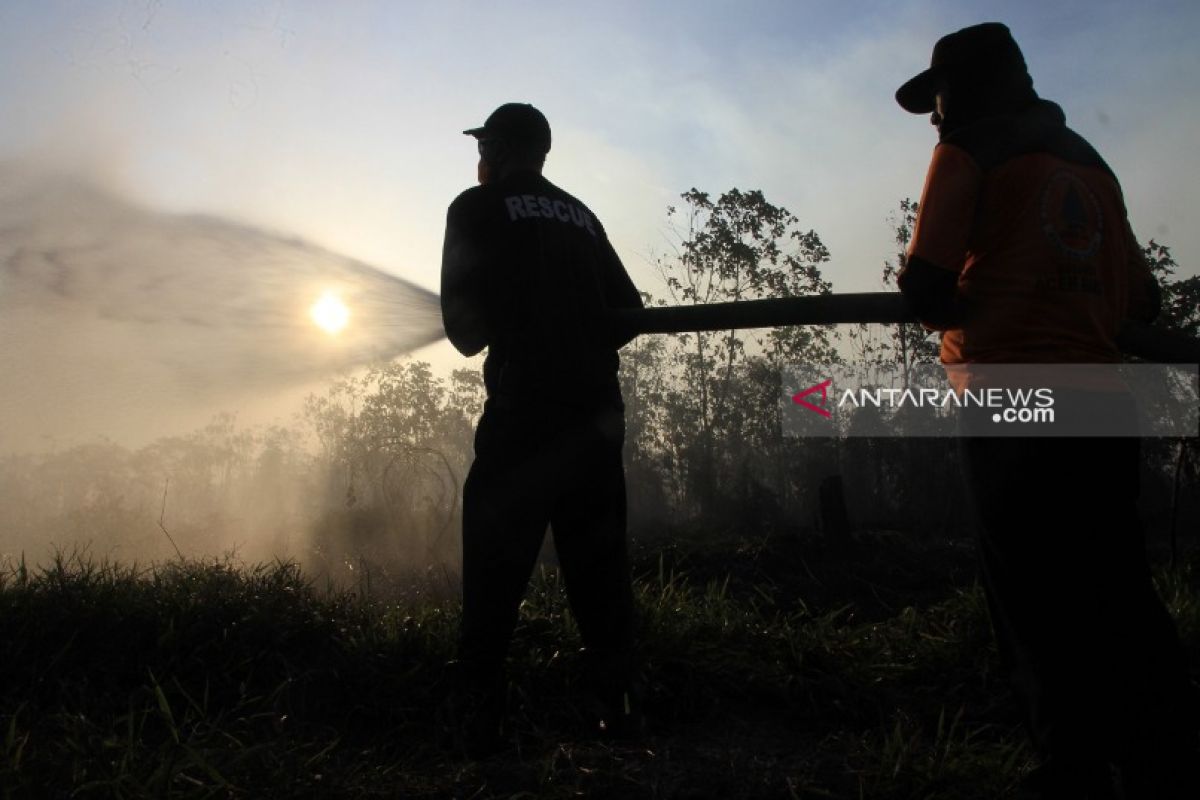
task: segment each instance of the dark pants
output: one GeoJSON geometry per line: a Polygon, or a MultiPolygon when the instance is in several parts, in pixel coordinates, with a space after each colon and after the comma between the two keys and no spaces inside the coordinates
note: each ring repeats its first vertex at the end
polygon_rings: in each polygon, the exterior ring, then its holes
{"type": "Polygon", "coordinates": [[[1024,704],[1030,734],[1041,756],[1063,764],[1115,764],[1134,774],[1143,769],[1176,770],[1194,746],[1196,722],[1185,658],[1171,619],[1152,584],[1137,509],[1140,442],[1132,438],[965,438],[960,441],[964,470],[978,516],[981,560],[989,609],[1002,659],[1024,704]]]}
{"type": "Polygon", "coordinates": [[[623,410],[618,402],[592,407],[517,406],[489,400],[476,432],[475,458],[464,488],[463,545],[463,612],[460,660],[482,676],[499,676],[523,597],[547,529],[550,525],[570,605],[584,642],[594,658],[614,663],[627,663],[632,648],[633,602],[626,538],[626,501],[622,454],[624,434],[623,410]]]}

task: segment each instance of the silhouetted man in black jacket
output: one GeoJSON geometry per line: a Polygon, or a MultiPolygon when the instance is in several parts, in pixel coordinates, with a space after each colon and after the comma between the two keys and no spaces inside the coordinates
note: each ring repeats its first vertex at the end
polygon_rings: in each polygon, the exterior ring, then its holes
{"type": "Polygon", "coordinates": [[[459,351],[470,356],[488,347],[483,373],[488,397],[475,436],[475,458],[464,488],[463,533],[463,618],[458,670],[460,686],[480,696],[473,721],[467,720],[468,748],[486,749],[498,730],[503,664],[523,596],[547,528],[551,528],[571,607],[583,638],[598,693],[604,704],[603,728],[612,731],[630,723],[631,705],[633,603],[626,542],[626,507],[623,465],[624,409],[618,381],[618,348],[628,340],[612,333],[605,314],[610,308],[642,306],[640,297],[595,215],[579,200],[555,186],[540,173],[552,139],[546,118],[529,104],[507,103],[496,110],[481,127],[463,132],[478,139],[480,186],[464,191],[448,209],[442,272],[442,303],[446,334],[459,351]]]}

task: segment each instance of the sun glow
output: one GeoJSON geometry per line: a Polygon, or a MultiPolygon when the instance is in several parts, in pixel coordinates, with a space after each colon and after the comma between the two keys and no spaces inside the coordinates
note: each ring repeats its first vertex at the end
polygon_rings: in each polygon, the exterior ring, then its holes
{"type": "Polygon", "coordinates": [[[346,327],[351,313],[348,308],[334,292],[330,291],[322,295],[310,308],[310,316],[316,325],[330,334],[336,334],[346,327]]]}

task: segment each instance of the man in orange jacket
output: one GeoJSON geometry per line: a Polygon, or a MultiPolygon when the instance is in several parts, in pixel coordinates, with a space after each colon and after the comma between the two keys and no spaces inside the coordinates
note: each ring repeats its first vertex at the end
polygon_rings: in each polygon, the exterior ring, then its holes
{"type": "MultiPolygon", "coordinates": [[[[1114,798],[1110,765],[1118,768],[1125,797],[1198,797],[1194,776],[1197,723],[1195,696],[1174,626],[1151,582],[1137,510],[1139,442],[1136,438],[1002,438],[964,435],[959,447],[977,516],[984,583],[999,650],[1025,706],[1028,728],[1043,763],[1025,779],[1028,796],[1050,798],[1114,798]]],[[[1121,360],[1113,340],[1124,318],[1149,321],[1157,314],[1158,294],[1129,225],[1120,187],[1111,169],[1085,140],[1066,126],[1061,107],[1037,97],[1022,54],[1005,25],[988,22],[945,36],[934,47],[931,66],[900,87],[896,99],[910,113],[929,113],[939,133],[899,286],[916,314],[931,329],[942,331],[941,359],[969,376],[988,364],[1110,363],[1121,360]]],[[[1105,407],[1127,417],[1134,412],[1126,397],[1110,391],[1105,407]]]]}

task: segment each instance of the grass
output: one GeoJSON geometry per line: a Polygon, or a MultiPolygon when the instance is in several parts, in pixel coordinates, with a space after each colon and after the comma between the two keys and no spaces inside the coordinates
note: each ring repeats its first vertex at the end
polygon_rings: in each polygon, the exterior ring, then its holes
{"type": "MultiPolygon", "coordinates": [[[[437,712],[457,630],[457,607],[433,591],[378,586],[345,592],[315,585],[294,563],[241,566],[226,560],[184,561],[148,568],[100,562],[84,554],[64,555],[43,569],[12,564],[0,577],[0,796],[158,798],[364,797],[445,798],[999,798],[1009,794],[1030,756],[991,644],[982,591],[970,581],[970,554],[949,546],[919,547],[892,541],[861,543],[852,550],[824,553],[797,541],[747,543],[733,537],[692,552],[653,546],[638,551],[636,581],[651,728],[644,740],[619,746],[582,737],[575,679],[580,669],[579,643],[556,572],[541,570],[535,576],[512,649],[510,752],[472,763],[440,747],[437,712]],[[907,583],[920,603],[901,604],[907,583]]],[[[1200,642],[1200,559],[1158,577],[1196,664],[1200,642]]]]}

